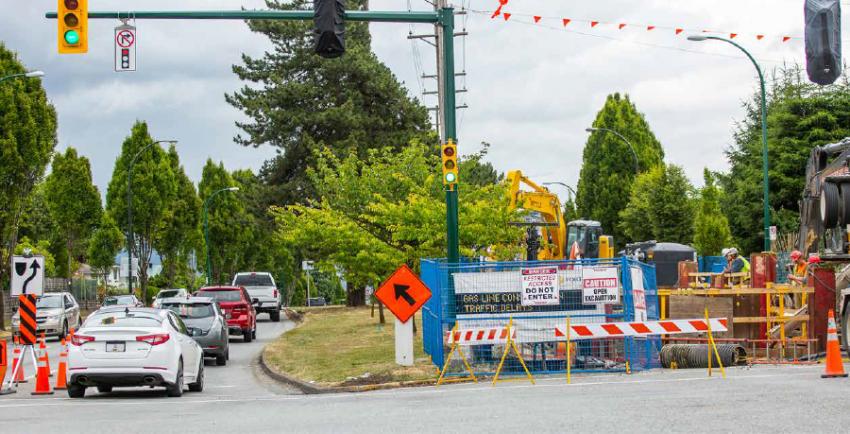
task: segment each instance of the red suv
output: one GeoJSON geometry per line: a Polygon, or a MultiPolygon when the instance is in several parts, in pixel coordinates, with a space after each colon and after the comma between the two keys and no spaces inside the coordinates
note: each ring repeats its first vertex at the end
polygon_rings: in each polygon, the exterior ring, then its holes
{"type": "Polygon", "coordinates": [[[227,322],[229,334],[233,335],[240,334],[244,337],[245,342],[250,342],[256,338],[256,313],[249,295],[243,287],[227,286],[216,286],[212,287],[203,287],[195,294],[198,296],[214,298],[219,304],[225,315],[227,322]]]}

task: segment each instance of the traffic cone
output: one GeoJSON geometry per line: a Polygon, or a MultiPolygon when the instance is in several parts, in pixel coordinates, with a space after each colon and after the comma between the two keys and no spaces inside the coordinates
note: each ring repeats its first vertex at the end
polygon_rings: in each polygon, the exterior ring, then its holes
{"type": "Polygon", "coordinates": [[[53,390],[51,388],[49,379],[50,373],[47,363],[47,356],[45,351],[40,351],[40,355],[38,359],[38,366],[36,376],[36,381],[35,390],[30,394],[35,395],[48,395],[53,394],[53,390]]]}
{"type": "Polygon", "coordinates": [[[52,373],[50,369],[49,358],[47,350],[45,340],[46,342],[45,333],[46,332],[42,332],[41,337],[40,346],[39,346],[41,353],[45,357],[47,365],[49,376],[52,376],[52,373]]]}
{"type": "Polygon", "coordinates": [[[67,362],[68,352],[66,344],[64,337],[61,341],[61,348],[59,356],[59,365],[58,365],[56,385],[54,389],[57,390],[65,390],[67,387],[67,362]]]}
{"type": "Polygon", "coordinates": [[[25,378],[24,369],[24,365],[21,361],[21,347],[18,345],[19,343],[17,336],[14,339],[15,346],[13,350],[13,359],[12,372],[16,371],[18,364],[20,364],[20,369],[17,370],[17,374],[13,381],[16,383],[26,383],[27,381],[25,378]]]}
{"type": "Polygon", "coordinates": [[[844,370],[841,358],[841,349],[838,341],[836,325],[834,317],[834,312],[830,308],[828,316],[828,332],[826,358],[825,373],[821,376],[822,378],[847,377],[848,375],[844,370]]]}

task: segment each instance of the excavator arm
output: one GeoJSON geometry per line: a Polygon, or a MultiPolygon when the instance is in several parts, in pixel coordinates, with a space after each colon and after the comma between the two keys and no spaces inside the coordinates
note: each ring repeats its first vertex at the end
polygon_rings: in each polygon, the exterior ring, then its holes
{"type": "Polygon", "coordinates": [[[518,170],[508,171],[506,178],[509,185],[508,198],[510,202],[509,209],[513,210],[518,208],[539,213],[543,222],[528,223],[540,227],[545,244],[541,250],[538,259],[544,260],[553,259],[565,259],[566,223],[563,218],[561,204],[557,196],[544,187],[537,184],[526,177],[518,170]],[[529,187],[531,191],[520,190],[523,185],[529,187]]]}

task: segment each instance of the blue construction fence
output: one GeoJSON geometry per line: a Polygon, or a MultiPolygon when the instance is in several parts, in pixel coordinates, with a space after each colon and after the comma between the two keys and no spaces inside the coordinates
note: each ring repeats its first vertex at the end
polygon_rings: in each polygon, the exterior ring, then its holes
{"type": "MultiPolygon", "coordinates": [[[[623,337],[572,341],[568,351],[564,332],[568,316],[572,325],[657,320],[659,314],[655,267],[626,257],[605,259],[591,259],[572,261],[532,261],[448,263],[443,260],[425,259],[421,261],[421,278],[432,291],[432,296],[423,308],[423,348],[436,366],[442,367],[450,349],[449,332],[457,325],[455,336],[476,375],[494,374],[505,351],[504,340],[499,340],[498,333],[512,320],[517,348],[529,370],[535,374],[562,373],[566,370],[568,353],[572,371],[581,372],[616,372],[628,369],[637,371],[659,366],[660,339],[623,337]],[[535,295],[532,281],[538,273],[544,273],[550,284],[556,281],[553,294],[535,295]],[[595,275],[617,287],[599,290],[583,289],[583,282],[594,281],[595,275]]],[[[519,357],[509,350],[502,369],[503,375],[521,374],[523,370],[519,357]]],[[[465,369],[456,351],[449,366],[448,375],[462,375],[465,369]]]]}

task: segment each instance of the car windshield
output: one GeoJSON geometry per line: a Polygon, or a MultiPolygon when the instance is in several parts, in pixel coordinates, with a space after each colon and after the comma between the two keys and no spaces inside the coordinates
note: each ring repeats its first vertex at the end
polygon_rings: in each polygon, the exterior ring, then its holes
{"type": "Polygon", "coordinates": [[[182,303],[163,303],[163,308],[171,310],[181,318],[186,319],[191,319],[206,318],[214,316],[214,308],[212,304],[208,303],[194,303],[190,304],[182,303]]]}
{"type": "Polygon", "coordinates": [[[109,297],[104,300],[103,304],[104,306],[119,305],[131,305],[135,303],[134,297],[130,295],[126,295],[128,296],[123,296],[109,297]]]}
{"type": "Polygon", "coordinates": [[[179,290],[162,290],[157,296],[157,298],[168,298],[178,296],[180,292],[179,290]]]}
{"type": "Polygon", "coordinates": [[[200,291],[198,295],[212,298],[219,301],[242,301],[241,291],[237,290],[219,290],[217,291],[200,291]]]}
{"type": "Polygon", "coordinates": [[[118,312],[93,313],[84,323],[84,327],[157,327],[161,325],[162,319],[157,316],[146,313],[130,312],[128,313],[120,311],[118,312]]]}
{"type": "Polygon", "coordinates": [[[37,309],[52,308],[62,308],[62,296],[45,296],[37,299],[36,306],[37,309]]]}
{"type": "Polygon", "coordinates": [[[245,275],[237,275],[235,281],[235,285],[242,286],[274,286],[274,285],[270,276],[266,274],[247,274],[245,275]]]}

